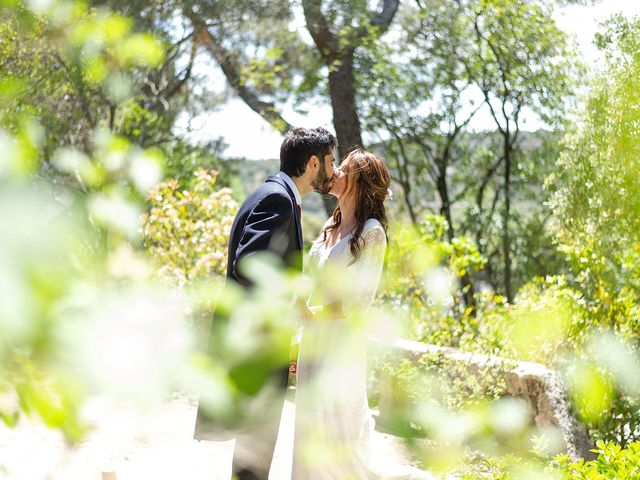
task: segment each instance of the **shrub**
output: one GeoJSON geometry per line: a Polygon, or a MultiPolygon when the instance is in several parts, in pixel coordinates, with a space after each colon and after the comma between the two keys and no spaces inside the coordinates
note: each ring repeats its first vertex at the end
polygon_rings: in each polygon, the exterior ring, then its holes
{"type": "Polygon", "coordinates": [[[200,169],[195,172],[195,178],[191,190],[180,190],[177,180],[169,180],[161,183],[151,190],[148,196],[148,210],[142,217],[144,241],[144,247],[159,265],[159,271],[161,275],[180,285],[188,284],[196,280],[225,274],[227,265],[226,250],[231,227],[238,205],[233,199],[229,188],[216,189],[217,171],[200,169]]]}

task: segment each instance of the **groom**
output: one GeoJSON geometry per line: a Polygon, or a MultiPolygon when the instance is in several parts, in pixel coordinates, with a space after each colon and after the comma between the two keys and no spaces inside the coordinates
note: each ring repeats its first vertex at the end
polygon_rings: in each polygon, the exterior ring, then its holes
{"type": "MultiPolygon", "coordinates": [[[[296,128],[286,134],[280,150],[280,173],[269,176],[265,182],[244,201],[235,218],[231,231],[228,252],[227,279],[249,289],[253,283],[243,273],[241,267],[243,260],[258,252],[269,251],[280,257],[289,268],[302,270],[302,256],[303,244],[301,224],[301,198],[312,191],[327,194],[338,174],[335,162],[336,138],[324,128],[296,128]]],[[[277,436],[280,418],[278,412],[261,430],[237,437],[232,470],[239,480],[267,479],[277,436]]],[[[199,440],[206,439],[206,417],[199,407],[194,437],[199,440]]],[[[288,378],[288,368],[284,366],[275,375],[274,380],[285,392],[288,378]]]]}

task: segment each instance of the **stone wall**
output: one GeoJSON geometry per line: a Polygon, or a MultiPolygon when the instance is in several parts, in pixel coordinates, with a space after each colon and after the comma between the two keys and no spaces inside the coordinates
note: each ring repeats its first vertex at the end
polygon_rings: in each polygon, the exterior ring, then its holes
{"type": "Polygon", "coordinates": [[[566,453],[576,460],[581,458],[594,459],[596,455],[590,451],[593,447],[585,428],[576,418],[572,411],[565,387],[557,373],[541,364],[509,360],[501,357],[467,353],[454,348],[443,347],[405,340],[398,340],[384,345],[400,352],[400,354],[417,363],[425,355],[437,355],[449,362],[456,364],[470,375],[475,375],[488,368],[495,369],[504,379],[506,385],[505,396],[512,396],[525,399],[530,406],[536,426],[543,427],[553,426],[561,433],[566,453]]]}

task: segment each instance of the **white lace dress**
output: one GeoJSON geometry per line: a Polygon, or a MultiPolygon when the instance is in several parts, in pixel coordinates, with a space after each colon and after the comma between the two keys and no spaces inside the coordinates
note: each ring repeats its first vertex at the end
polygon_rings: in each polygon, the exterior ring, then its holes
{"type": "Polygon", "coordinates": [[[386,235],[381,224],[376,219],[369,219],[365,224],[362,235],[363,245],[358,261],[350,265],[352,258],[349,246],[349,234],[328,249],[320,236],[309,251],[309,273],[318,280],[319,287],[309,301],[311,309],[332,299],[337,291],[347,291],[348,296],[343,307],[344,316],[314,319],[305,326],[300,345],[297,372],[295,443],[292,480],[311,480],[394,479],[419,478],[404,471],[393,475],[383,474],[371,467],[370,448],[371,437],[375,424],[368,405],[366,390],[367,367],[366,356],[366,315],[354,313],[369,306],[374,299],[382,273],[386,243],[386,235]]]}

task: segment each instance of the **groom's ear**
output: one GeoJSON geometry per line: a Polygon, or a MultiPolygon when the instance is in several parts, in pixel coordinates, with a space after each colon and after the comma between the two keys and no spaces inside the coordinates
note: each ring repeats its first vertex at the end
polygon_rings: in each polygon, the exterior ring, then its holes
{"type": "Polygon", "coordinates": [[[316,155],[312,155],[309,159],[307,163],[307,169],[312,168],[310,169],[315,170],[318,168],[319,160],[317,156],[316,155]]]}

